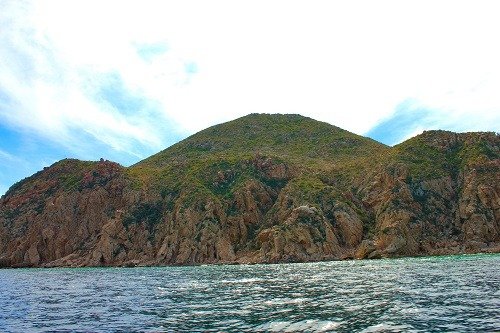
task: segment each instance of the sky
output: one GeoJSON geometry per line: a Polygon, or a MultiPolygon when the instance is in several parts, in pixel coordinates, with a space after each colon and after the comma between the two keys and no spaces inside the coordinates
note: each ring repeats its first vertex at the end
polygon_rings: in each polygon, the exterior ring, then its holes
{"type": "Polygon", "coordinates": [[[500,5],[497,1],[424,0],[368,1],[349,0],[199,1],[136,1],[48,0],[40,1],[0,0],[0,196],[15,182],[63,158],[69,157],[87,160],[110,159],[125,165],[131,165],[206,127],[253,113],[298,113],[392,145],[429,129],[443,129],[457,131],[500,131],[500,54],[498,9],[500,5]]]}

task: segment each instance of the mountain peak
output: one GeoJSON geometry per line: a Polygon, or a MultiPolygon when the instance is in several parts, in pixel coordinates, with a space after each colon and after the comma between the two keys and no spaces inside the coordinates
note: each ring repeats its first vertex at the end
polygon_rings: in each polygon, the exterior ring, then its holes
{"type": "Polygon", "coordinates": [[[368,138],[363,137],[329,124],[296,114],[260,114],[254,113],[228,122],[212,126],[193,135],[138,164],[142,165],[150,163],[158,164],[164,164],[167,160],[183,158],[212,158],[217,155],[234,156],[253,155],[257,153],[270,155],[289,160],[307,163],[311,159],[320,159],[341,161],[357,157],[361,157],[376,151],[387,149],[385,145],[368,138]]]}

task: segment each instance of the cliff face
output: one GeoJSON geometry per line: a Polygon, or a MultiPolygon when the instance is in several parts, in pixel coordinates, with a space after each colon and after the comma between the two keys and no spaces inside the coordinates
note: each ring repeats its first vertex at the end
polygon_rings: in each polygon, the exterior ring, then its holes
{"type": "Polygon", "coordinates": [[[427,132],[391,148],[324,123],[293,115],[251,115],[203,131],[129,168],[108,161],[90,162],[63,160],[13,186],[0,201],[0,266],[179,265],[183,264],[311,261],[350,258],[372,258],[471,252],[500,252],[500,137],[494,133],[455,133],[439,131],[427,132]]]}

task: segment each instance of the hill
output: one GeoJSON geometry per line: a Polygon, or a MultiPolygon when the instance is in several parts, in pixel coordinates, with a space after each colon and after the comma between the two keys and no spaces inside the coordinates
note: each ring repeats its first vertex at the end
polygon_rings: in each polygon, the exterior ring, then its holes
{"type": "Polygon", "coordinates": [[[425,132],[394,147],[390,147],[331,125],[298,115],[276,115],[252,114],[202,131],[128,168],[109,161],[90,162],[63,160],[12,186],[0,202],[0,266],[166,265],[311,261],[351,258],[367,258],[489,251],[500,251],[500,137],[494,133],[455,133],[443,131],[425,132]]]}

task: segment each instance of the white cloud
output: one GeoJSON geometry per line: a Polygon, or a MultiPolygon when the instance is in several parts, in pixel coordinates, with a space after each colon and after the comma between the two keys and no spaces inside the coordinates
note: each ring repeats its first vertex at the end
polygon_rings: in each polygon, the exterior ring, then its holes
{"type": "Polygon", "coordinates": [[[0,150],[0,159],[2,159],[4,161],[11,161],[16,160],[16,157],[2,150],[0,150]]]}
{"type": "Polygon", "coordinates": [[[127,62],[119,63],[119,61],[135,52],[118,49],[113,53],[117,65],[106,59],[107,53],[115,45],[105,45],[106,40],[92,35],[86,37],[90,41],[96,37],[95,42],[80,43],[78,39],[84,37],[71,30],[71,21],[58,20],[58,16],[54,17],[45,12],[50,6],[37,9],[36,5],[23,3],[22,7],[12,2],[4,4],[1,20],[5,24],[0,46],[3,56],[0,62],[0,89],[2,98],[0,112],[1,119],[15,127],[36,132],[71,148],[78,149],[81,137],[78,133],[85,133],[107,144],[117,151],[126,151],[136,155],[134,143],[151,146],[157,149],[164,147],[154,120],[145,121],[140,118],[145,111],[138,109],[134,115],[128,117],[102,100],[96,100],[94,94],[113,71],[120,73],[127,62]],[[59,36],[55,28],[60,28],[67,33],[59,36]],[[69,44],[63,37],[77,38],[69,44]],[[92,51],[77,55],[86,48],[92,51]],[[68,24],[67,29],[57,24],[68,24]],[[123,57],[119,57],[120,51],[124,51],[123,57]],[[99,54],[104,61],[100,63],[99,54]],[[74,48],[81,45],[84,49],[74,48]]]}
{"type": "Polygon", "coordinates": [[[166,142],[159,123],[169,121],[170,127],[187,134],[217,123],[253,112],[301,113],[362,134],[390,115],[398,104],[410,98],[431,109],[436,109],[445,115],[440,122],[464,124],[464,129],[499,129],[500,48],[496,40],[500,26],[494,1],[376,1],[254,1],[250,2],[230,1],[62,1],[5,2],[1,9],[2,34],[0,38],[0,91],[13,99],[8,107],[1,105],[0,118],[14,125],[36,131],[72,146],[79,145],[73,130],[80,129],[119,151],[135,151],[137,143],[158,149],[173,142],[166,142]],[[109,73],[117,73],[128,91],[155,103],[156,111],[140,109],[126,114],[94,96],[109,73]],[[139,52],[144,45],[166,45],[165,50],[145,59],[139,52]],[[196,71],[186,70],[186,66],[195,66],[196,71]]]}

